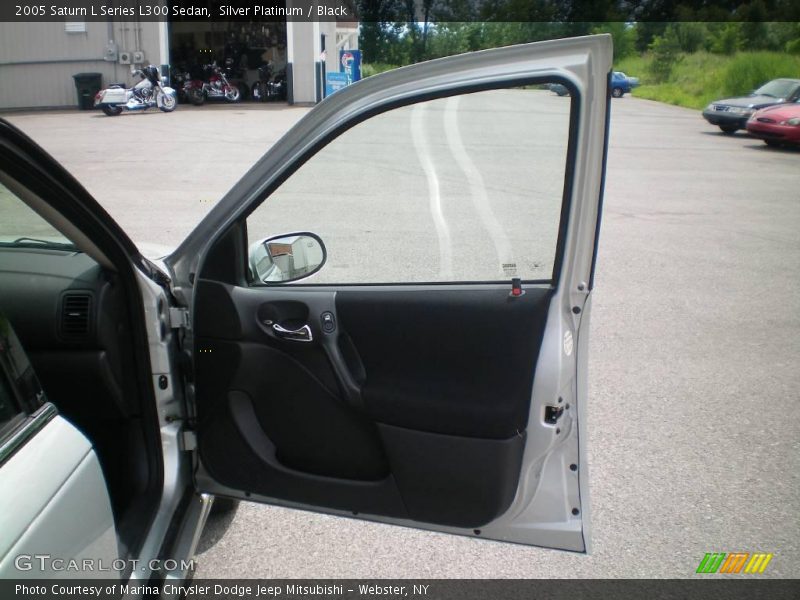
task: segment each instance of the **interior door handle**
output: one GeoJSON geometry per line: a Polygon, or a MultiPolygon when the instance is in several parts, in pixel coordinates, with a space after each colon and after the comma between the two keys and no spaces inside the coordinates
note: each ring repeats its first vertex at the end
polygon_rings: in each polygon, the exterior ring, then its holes
{"type": "Polygon", "coordinates": [[[304,325],[297,329],[291,330],[285,328],[276,322],[272,327],[274,332],[277,337],[289,340],[301,342],[311,342],[313,339],[311,328],[308,324],[304,325]]]}

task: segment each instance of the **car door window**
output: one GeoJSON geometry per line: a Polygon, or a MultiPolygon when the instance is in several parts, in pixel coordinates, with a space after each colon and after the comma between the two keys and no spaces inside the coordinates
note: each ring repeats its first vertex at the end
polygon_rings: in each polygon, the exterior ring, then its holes
{"type": "Polygon", "coordinates": [[[328,249],[325,269],[303,283],[344,284],[476,282],[500,281],[518,277],[524,280],[550,281],[555,269],[561,218],[570,124],[570,98],[555,96],[540,84],[517,88],[489,90],[430,100],[394,109],[366,120],[342,134],[307,161],[246,219],[250,244],[278,234],[307,230],[319,234],[328,249]]]}
{"type": "Polygon", "coordinates": [[[18,404],[12,387],[4,370],[0,367],[0,442],[5,433],[12,428],[19,421],[18,417],[24,414],[18,404]]]}
{"type": "Polygon", "coordinates": [[[34,246],[73,245],[68,239],[22,201],[17,195],[7,188],[4,184],[0,183],[0,246],[20,246],[27,247],[34,246]]]}

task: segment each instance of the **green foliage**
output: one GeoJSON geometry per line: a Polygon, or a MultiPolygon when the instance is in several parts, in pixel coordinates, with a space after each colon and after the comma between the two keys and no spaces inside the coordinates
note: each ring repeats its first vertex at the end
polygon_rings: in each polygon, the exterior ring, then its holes
{"type": "Polygon", "coordinates": [[[742,53],[734,57],[726,68],[723,81],[724,88],[730,95],[739,95],[747,93],[770,80],[782,77],[797,77],[800,73],[800,66],[797,59],[788,55],[783,55],[772,52],[758,52],[754,53],[742,53]]]}
{"type": "Polygon", "coordinates": [[[701,109],[713,100],[737,95],[748,92],[768,80],[780,77],[797,77],[800,73],[800,57],[778,52],[743,52],[731,57],[701,51],[686,55],[674,68],[668,80],[659,82],[651,73],[650,68],[653,58],[651,54],[632,56],[616,63],[615,68],[633,76],[639,76],[642,84],[633,91],[634,96],[697,109],[701,109]]]}
{"type": "Polygon", "coordinates": [[[400,66],[395,64],[379,63],[366,63],[362,65],[362,69],[361,71],[362,77],[367,77],[391,70],[399,67],[400,66]]]}
{"type": "Polygon", "coordinates": [[[601,20],[605,10],[615,3],[604,0],[598,3],[598,20],[594,22],[571,21],[558,14],[548,15],[554,5],[545,0],[512,0],[496,5],[527,13],[531,20],[482,18],[473,0],[357,0],[362,16],[359,44],[364,57],[363,73],[370,75],[401,65],[472,51],[534,41],[603,32],[611,33],[614,39],[616,68],[642,80],[642,86],[635,91],[636,95],[697,107],[709,100],[751,89],[763,81],[779,76],[800,77],[800,22],[765,22],[770,14],[764,6],[775,12],[775,1],[794,2],[800,7],[800,0],[745,0],[733,15],[739,21],[724,21],[732,16],[730,12],[715,13],[678,6],[679,19],[672,23],[648,21],[631,24],[623,20],[607,22],[601,20]],[[754,52],[750,50],[769,50],[773,53],[754,52]]]}
{"type": "Polygon", "coordinates": [[[655,37],[650,46],[652,57],[649,69],[656,82],[662,82],[667,80],[670,76],[674,68],[681,60],[681,47],[676,26],[672,24],[666,28],[663,35],[655,37]]]}
{"type": "Polygon", "coordinates": [[[621,22],[611,22],[609,23],[602,23],[593,27],[590,32],[594,34],[603,33],[610,33],[613,38],[615,60],[620,60],[632,55],[636,52],[637,29],[634,25],[621,22]]]}
{"type": "Polygon", "coordinates": [[[657,36],[663,35],[667,27],[667,23],[649,21],[647,22],[641,22],[636,24],[637,35],[636,40],[636,48],[639,52],[643,52],[647,50],[657,36]]]}
{"type": "Polygon", "coordinates": [[[734,54],[742,46],[741,23],[727,23],[722,27],[713,35],[710,47],[711,51],[719,54],[730,55],[734,54]]]}
{"type": "Polygon", "coordinates": [[[436,58],[463,53],[480,47],[479,41],[481,23],[460,23],[448,22],[436,26],[429,40],[428,51],[431,58],[436,58]]]}
{"type": "MultiPolygon", "coordinates": [[[[758,50],[787,51],[794,41],[800,39],[800,24],[792,22],[735,21],[737,22],[713,23],[705,23],[708,33],[705,45],[707,49],[715,53],[729,55],[741,50],[758,50]]],[[[756,3],[756,8],[751,7],[745,15],[753,14],[757,17],[763,14],[756,3]]]]}
{"type": "Polygon", "coordinates": [[[705,42],[708,36],[708,31],[705,23],[695,22],[677,22],[672,25],[673,34],[676,38],[681,51],[687,53],[693,53],[704,48],[705,42]]]}
{"type": "Polygon", "coordinates": [[[796,54],[800,54],[800,23],[781,23],[775,25],[776,32],[777,44],[782,45],[782,49],[789,53],[796,54]]]}
{"type": "Polygon", "coordinates": [[[403,6],[401,0],[357,0],[358,12],[361,18],[359,44],[365,62],[391,62],[397,58],[399,50],[398,45],[403,29],[403,6]]]}
{"type": "Polygon", "coordinates": [[[737,16],[743,20],[739,24],[741,40],[740,48],[751,50],[769,49],[771,45],[769,38],[769,29],[765,22],[767,18],[767,10],[763,0],[753,0],[748,4],[744,4],[737,9],[737,16]]]}
{"type": "Polygon", "coordinates": [[[719,58],[704,51],[687,55],[674,68],[668,81],[659,82],[651,73],[649,67],[653,56],[649,54],[622,61],[615,67],[633,76],[639,75],[642,85],[634,90],[633,95],[677,105],[698,108],[719,96],[721,85],[721,74],[714,66],[719,62],[719,58]]]}

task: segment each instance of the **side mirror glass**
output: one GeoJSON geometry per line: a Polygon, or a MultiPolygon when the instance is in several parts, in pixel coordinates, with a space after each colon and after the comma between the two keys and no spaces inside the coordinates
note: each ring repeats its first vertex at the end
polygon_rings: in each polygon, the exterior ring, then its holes
{"type": "Polygon", "coordinates": [[[296,281],[307,277],[319,271],[326,261],[327,255],[326,249],[320,237],[312,233],[306,232],[285,234],[261,240],[252,244],[249,249],[249,265],[252,278],[255,282],[269,284],[278,284],[296,281]]]}

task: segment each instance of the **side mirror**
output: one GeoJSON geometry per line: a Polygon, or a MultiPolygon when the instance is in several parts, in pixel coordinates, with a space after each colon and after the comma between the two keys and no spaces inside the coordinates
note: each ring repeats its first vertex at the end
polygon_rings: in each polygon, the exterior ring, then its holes
{"type": "Polygon", "coordinates": [[[268,238],[252,244],[249,249],[249,264],[251,275],[254,281],[267,284],[281,284],[300,280],[309,276],[320,270],[326,261],[327,255],[325,246],[319,236],[308,232],[286,234],[268,238]]]}

